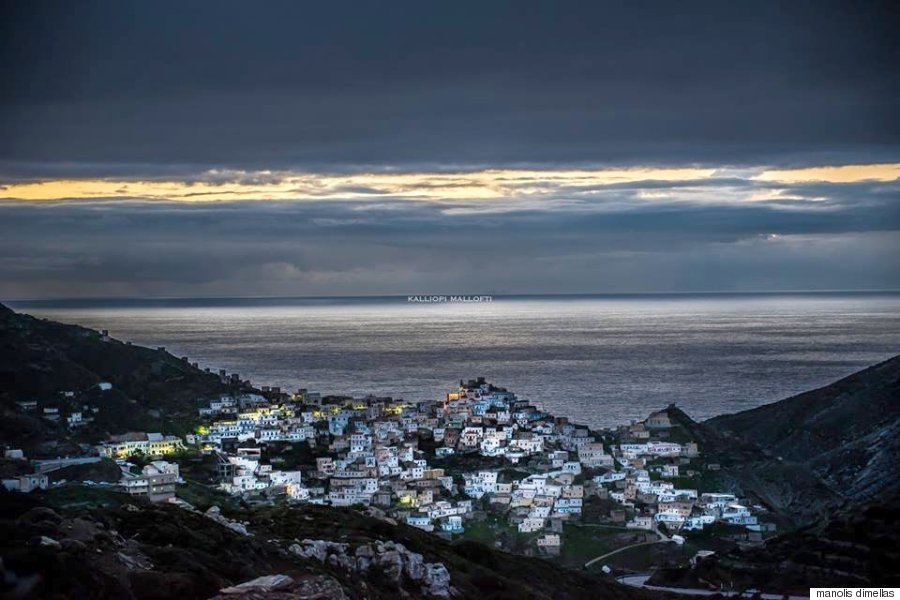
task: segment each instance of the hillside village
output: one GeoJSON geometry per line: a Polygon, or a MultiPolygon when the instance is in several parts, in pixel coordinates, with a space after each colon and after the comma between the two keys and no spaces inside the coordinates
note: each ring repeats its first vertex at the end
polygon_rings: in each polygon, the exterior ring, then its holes
{"type": "MultiPolygon", "coordinates": [[[[408,565],[414,590],[483,589],[485,560],[509,587],[555,586],[562,566],[566,585],[588,589],[631,574],[653,572],[652,585],[710,589],[761,588],[778,592],[803,588],[826,572],[833,582],[886,581],[895,561],[881,541],[891,534],[890,499],[896,477],[872,477],[865,465],[884,464],[892,448],[866,440],[894,441],[898,357],[825,387],[761,408],[697,423],[673,404],[640,421],[595,431],[542,411],[541,398],[521,398],[482,379],[463,381],[441,399],[414,403],[388,397],[325,396],[302,389],[294,393],[254,385],[233,373],[215,372],[165,352],[120,342],[101,332],[39,320],[0,309],[5,328],[2,457],[2,498],[13,512],[4,562],[30,573],[34,553],[79,551],[62,524],[48,540],[44,522],[26,528],[18,515],[32,507],[61,511],[62,519],[110,516],[131,522],[132,535],[157,513],[219,539],[226,531],[235,571],[193,546],[172,569],[172,585],[186,583],[177,572],[200,559],[222,579],[191,579],[206,596],[230,583],[274,572],[271,562],[244,571],[246,539],[274,543],[270,557],[292,556],[324,566],[355,560],[368,585],[382,585],[381,570],[367,571],[370,550],[388,569],[390,594],[404,585],[408,565]],[[847,532],[867,532],[867,553],[845,547],[847,532]],[[553,559],[525,563],[501,560],[495,549],[553,559]],[[850,416],[869,436],[840,437],[850,416]],[[811,450],[808,432],[832,431],[811,450]],[[861,488],[869,494],[848,507],[846,498],[861,488]],[[787,534],[773,535],[776,523],[787,534]]],[[[110,556],[133,576],[148,570],[131,539],[97,548],[92,572],[105,572],[110,556]]],[[[184,544],[175,526],[153,552],[171,553],[172,544],[184,544]]],[[[631,597],[614,584],[608,591],[631,597]]]]}
{"type": "MultiPolygon", "coordinates": [[[[465,535],[468,527],[485,528],[485,524],[526,544],[525,552],[556,556],[565,542],[564,523],[595,522],[648,533],[648,538],[683,543],[686,532],[694,532],[718,522],[745,529],[747,540],[759,539],[775,525],[759,519],[762,507],[749,507],[731,493],[701,485],[718,465],[702,460],[702,450],[671,418],[673,406],[615,430],[594,431],[549,414],[511,392],[480,379],[463,382],[440,401],[413,403],[382,397],[325,397],[305,389],[289,395],[276,388],[218,398],[197,410],[203,424],[184,438],[153,433],[133,433],[112,437],[96,448],[96,456],[117,459],[123,471],[120,489],[158,501],[174,499],[179,465],[164,458],[193,449],[216,459],[218,488],[251,503],[294,502],[324,505],[372,507],[417,528],[445,536],[465,535]],[[154,459],[139,469],[127,460],[135,458],[154,459]]],[[[19,486],[15,481],[3,481],[10,489],[19,486]]]]}

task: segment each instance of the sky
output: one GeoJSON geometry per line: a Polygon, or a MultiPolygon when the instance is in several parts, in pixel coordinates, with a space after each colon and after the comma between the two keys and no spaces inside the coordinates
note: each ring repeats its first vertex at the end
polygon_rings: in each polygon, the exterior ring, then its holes
{"type": "Polygon", "coordinates": [[[890,2],[549,2],[517,1],[145,2],[2,2],[0,12],[0,299],[44,298],[582,293],[900,289],[900,26],[890,2]]]}

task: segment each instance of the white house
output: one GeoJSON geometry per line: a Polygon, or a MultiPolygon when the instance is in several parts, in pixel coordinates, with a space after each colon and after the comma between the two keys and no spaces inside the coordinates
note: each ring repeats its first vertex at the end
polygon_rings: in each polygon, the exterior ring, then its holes
{"type": "Polygon", "coordinates": [[[653,529],[653,519],[649,516],[635,516],[632,520],[626,523],[626,527],[632,529],[638,529],[649,530],[653,529]]]}
{"type": "Polygon", "coordinates": [[[538,531],[544,528],[545,519],[528,517],[518,524],[518,531],[521,533],[530,533],[538,531]]]}

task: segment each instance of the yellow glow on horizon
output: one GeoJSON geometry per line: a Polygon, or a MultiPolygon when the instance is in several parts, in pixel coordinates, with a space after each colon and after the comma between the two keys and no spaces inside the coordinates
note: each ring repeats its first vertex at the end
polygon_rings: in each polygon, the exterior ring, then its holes
{"type": "Polygon", "coordinates": [[[212,171],[202,174],[206,181],[151,180],[67,179],[7,184],[0,191],[0,197],[28,201],[130,198],[192,202],[205,202],[256,199],[263,200],[302,200],[399,198],[417,200],[483,200],[544,194],[566,188],[579,189],[645,181],[669,181],[676,182],[706,179],[715,175],[715,168],[646,168],[548,171],[508,169],[452,172],[319,174],[309,173],[261,171],[257,172],[227,171],[212,171]]]}
{"type": "MultiPolygon", "coordinates": [[[[561,193],[588,194],[622,184],[635,184],[639,188],[641,182],[683,183],[729,177],[726,170],[704,167],[662,168],[638,167],[632,168],[549,170],[527,169],[493,169],[450,172],[434,171],[410,172],[362,172],[342,174],[287,171],[236,171],[210,170],[190,179],[66,179],[0,184],[0,198],[38,202],[47,201],[129,199],[194,203],[248,200],[303,201],[342,200],[484,201],[534,198],[561,193]]],[[[890,182],[900,179],[900,163],[821,166],[793,169],[755,169],[741,176],[745,181],[791,184],[815,182],[840,184],[868,181],[890,182]]],[[[670,191],[656,187],[641,190],[638,197],[649,200],[666,199],[670,191]]]]}
{"type": "Polygon", "coordinates": [[[813,182],[836,183],[852,183],[868,181],[890,182],[900,179],[900,163],[885,163],[881,164],[853,165],[810,167],[795,169],[774,169],[764,171],[753,179],[760,181],[768,181],[788,183],[804,183],[813,182]]]}

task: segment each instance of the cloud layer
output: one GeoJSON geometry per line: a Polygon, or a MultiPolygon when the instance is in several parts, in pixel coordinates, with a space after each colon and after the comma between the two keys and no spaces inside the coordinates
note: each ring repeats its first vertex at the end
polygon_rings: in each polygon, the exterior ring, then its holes
{"type": "Polygon", "coordinates": [[[206,168],[335,170],[388,166],[425,171],[439,164],[466,168],[617,164],[826,164],[896,162],[898,151],[898,22],[891,2],[732,2],[644,3],[515,1],[434,3],[409,0],[385,2],[267,2],[265,9],[227,0],[209,5],[161,1],[136,4],[102,0],[74,9],[51,1],[6,2],[0,32],[6,87],[0,99],[0,170],[10,173],[58,169],[106,174],[114,168],[206,168]]]}
{"type": "Polygon", "coordinates": [[[126,3],[104,0],[73,6],[35,0],[3,3],[0,26],[4,94],[0,94],[0,297],[516,293],[899,288],[900,240],[900,77],[900,34],[893,4],[881,1],[616,3],[595,1],[315,2],[126,3]]]}
{"type": "Polygon", "coordinates": [[[91,199],[34,202],[6,201],[0,205],[5,234],[0,242],[0,293],[6,297],[345,295],[425,293],[524,293],[837,289],[883,289],[900,287],[897,250],[900,245],[900,182],[864,181],[851,183],[762,181],[757,177],[728,176],[676,181],[555,182],[532,194],[512,193],[486,198],[431,198],[432,188],[348,199],[307,197],[301,201],[253,199],[201,202],[179,200],[91,199]]]}

